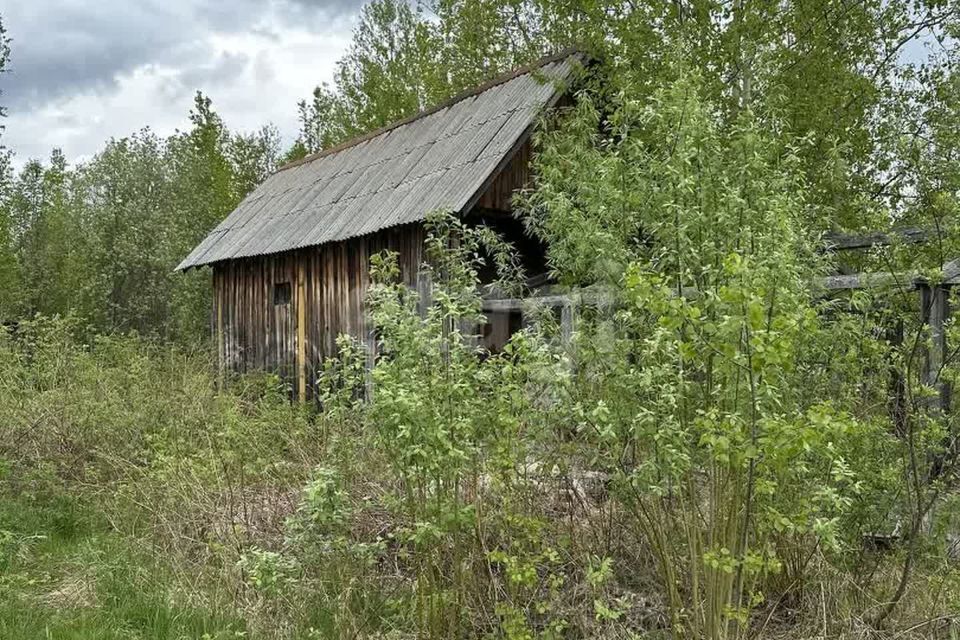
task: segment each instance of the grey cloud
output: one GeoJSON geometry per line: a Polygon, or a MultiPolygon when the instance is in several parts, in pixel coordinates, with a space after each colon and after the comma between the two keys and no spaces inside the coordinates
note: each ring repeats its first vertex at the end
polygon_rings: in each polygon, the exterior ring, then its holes
{"type": "Polygon", "coordinates": [[[109,137],[122,137],[146,125],[165,136],[189,124],[186,117],[196,89],[204,90],[233,130],[254,130],[271,121],[290,139],[297,134],[296,102],[332,74],[334,63],[346,47],[361,0],[317,2],[310,0],[0,0],[0,16],[14,40],[10,73],[0,74],[0,104],[9,106],[6,130],[0,136],[0,142],[13,150],[17,167],[32,157],[48,158],[51,149],[59,146],[73,163],[93,156],[109,137]]]}
{"type": "Polygon", "coordinates": [[[0,78],[0,88],[11,111],[23,110],[81,92],[104,92],[115,87],[118,76],[148,64],[163,64],[184,69],[182,82],[189,87],[217,71],[236,71],[245,61],[235,59],[206,62],[209,53],[201,42],[208,33],[254,33],[260,36],[282,37],[274,25],[264,24],[264,16],[271,15],[283,25],[320,25],[356,12],[363,0],[16,0],[11,6],[0,9],[0,14],[13,40],[9,73],[0,78]]]}
{"type": "Polygon", "coordinates": [[[266,28],[258,22],[264,15],[270,13],[278,18],[280,26],[322,26],[334,20],[357,13],[362,5],[370,0],[232,0],[224,2],[193,0],[196,4],[196,16],[211,28],[218,31],[230,31],[239,30],[256,32],[266,28]]]}
{"type": "Polygon", "coordinates": [[[4,94],[12,110],[84,90],[102,90],[114,84],[116,75],[165,55],[178,46],[193,41],[198,34],[194,27],[164,5],[149,3],[91,3],[85,6],[75,2],[57,2],[53,0],[35,0],[29,3],[19,3],[1,14],[13,42],[9,74],[3,78],[4,94]]]}
{"type": "Polygon", "coordinates": [[[291,0],[291,2],[307,7],[315,9],[320,9],[330,14],[339,14],[355,12],[364,2],[361,0],[291,0]]]}
{"type": "Polygon", "coordinates": [[[241,74],[251,63],[251,57],[243,53],[229,53],[219,55],[216,59],[206,64],[185,70],[177,76],[177,82],[184,91],[193,92],[197,90],[202,90],[215,82],[220,83],[229,83],[231,79],[241,74]]]}
{"type": "Polygon", "coordinates": [[[275,42],[280,42],[282,35],[278,29],[267,26],[258,26],[251,28],[250,33],[259,37],[275,42]]]}

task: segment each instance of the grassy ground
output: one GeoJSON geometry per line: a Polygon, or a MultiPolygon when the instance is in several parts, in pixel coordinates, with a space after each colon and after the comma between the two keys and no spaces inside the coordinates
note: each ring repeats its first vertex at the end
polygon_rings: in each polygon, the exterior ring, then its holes
{"type": "Polygon", "coordinates": [[[0,638],[7,640],[57,639],[61,640],[166,639],[220,639],[246,637],[243,624],[236,616],[215,611],[211,607],[181,602],[169,588],[163,569],[109,531],[103,522],[98,522],[85,515],[92,512],[66,499],[48,499],[0,497],[0,638]]]}

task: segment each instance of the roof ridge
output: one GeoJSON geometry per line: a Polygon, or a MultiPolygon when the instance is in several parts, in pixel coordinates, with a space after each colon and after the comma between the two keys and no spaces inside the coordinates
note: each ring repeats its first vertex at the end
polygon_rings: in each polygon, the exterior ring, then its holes
{"type": "Polygon", "coordinates": [[[459,93],[438,104],[369,132],[347,140],[332,147],[285,164],[278,168],[276,173],[312,162],[323,157],[334,154],[379,136],[400,127],[452,106],[468,98],[476,96],[518,77],[532,72],[551,63],[560,61],[576,55],[585,55],[579,47],[570,47],[563,50],[543,57],[535,61],[500,75],[477,86],[459,93]]]}

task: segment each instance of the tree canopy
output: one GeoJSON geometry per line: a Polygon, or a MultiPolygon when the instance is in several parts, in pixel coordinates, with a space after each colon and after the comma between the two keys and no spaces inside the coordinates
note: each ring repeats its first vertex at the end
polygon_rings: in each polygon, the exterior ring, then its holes
{"type": "Polygon", "coordinates": [[[339,63],[333,86],[318,86],[311,101],[300,103],[301,129],[297,152],[312,152],[407,115],[479,83],[485,79],[564,47],[576,46],[594,56],[604,85],[595,92],[601,111],[615,108],[620,101],[644,99],[675,78],[678,57],[701,77],[705,97],[731,127],[740,112],[748,109],[796,146],[817,199],[832,211],[822,222],[824,227],[847,228],[883,224],[890,209],[902,216],[915,200],[920,168],[909,151],[924,148],[934,123],[930,118],[938,90],[951,82],[956,55],[951,35],[956,28],[957,8],[953,3],[908,1],[851,3],[835,0],[806,3],[752,2],[608,2],[570,3],[557,0],[438,0],[416,4],[383,0],[366,5],[348,52],[339,63]]]}
{"type": "Polygon", "coordinates": [[[112,140],[90,161],[71,168],[61,152],[55,149],[46,163],[31,159],[11,180],[0,201],[0,228],[9,228],[5,294],[0,301],[0,313],[7,318],[29,318],[36,314],[76,314],[97,332],[130,331],[188,342],[202,340],[207,332],[210,290],[208,279],[203,273],[178,274],[172,271],[179,261],[262,180],[274,169],[280,152],[278,134],[271,126],[246,136],[229,132],[205,95],[197,94],[190,116],[191,127],[162,140],[147,128],[126,138],[112,140]]]}

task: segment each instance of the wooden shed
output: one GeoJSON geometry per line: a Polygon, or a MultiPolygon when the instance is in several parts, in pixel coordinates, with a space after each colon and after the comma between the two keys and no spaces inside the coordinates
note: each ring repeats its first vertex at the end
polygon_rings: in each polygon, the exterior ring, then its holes
{"type": "MultiPolygon", "coordinates": [[[[414,116],[281,168],[258,187],[180,263],[178,270],[211,266],[214,291],[213,318],[221,366],[234,371],[273,370],[292,382],[296,396],[307,397],[322,359],[336,353],[336,339],[342,332],[364,339],[368,331],[363,299],[369,284],[370,257],[386,249],[397,251],[403,279],[411,288],[421,285],[426,216],[438,210],[449,210],[469,222],[490,224],[516,244],[531,274],[545,270],[543,246],[523,234],[522,226],[511,214],[512,195],[530,182],[531,134],[540,114],[558,103],[583,56],[570,50],[504,76],[414,116]]],[[[504,340],[518,322],[510,308],[490,311],[489,340],[504,340]]]]}

